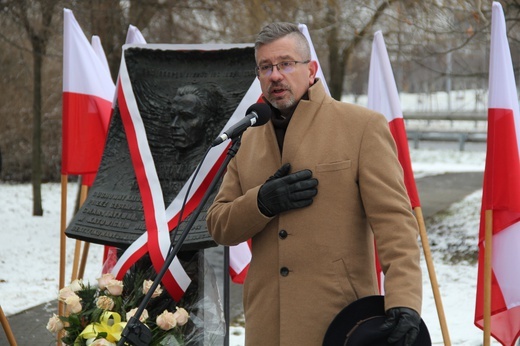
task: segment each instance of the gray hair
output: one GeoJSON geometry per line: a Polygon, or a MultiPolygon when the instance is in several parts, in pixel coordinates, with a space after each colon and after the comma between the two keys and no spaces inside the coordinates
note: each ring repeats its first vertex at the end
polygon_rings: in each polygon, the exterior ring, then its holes
{"type": "Polygon", "coordinates": [[[310,46],[305,36],[301,32],[296,24],[292,23],[284,22],[275,22],[264,26],[257,36],[255,43],[255,60],[256,58],[257,50],[262,46],[284,37],[290,35],[296,38],[298,52],[301,54],[303,60],[310,60],[311,58],[310,46]]]}

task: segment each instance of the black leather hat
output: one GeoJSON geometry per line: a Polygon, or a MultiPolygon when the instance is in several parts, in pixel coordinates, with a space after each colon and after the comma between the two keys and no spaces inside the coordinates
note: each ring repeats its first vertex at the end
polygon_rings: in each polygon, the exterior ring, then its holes
{"type": "MultiPolygon", "coordinates": [[[[352,303],[339,312],[330,325],[324,337],[323,346],[385,346],[389,345],[396,346],[402,345],[403,341],[396,344],[389,344],[387,341],[390,331],[382,332],[379,330],[386,318],[384,307],[384,296],[369,296],[360,299],[352,303]]],[[[427,327],[421,318],[420,330],[419,334],[413,346],[431,346],[431,339],[427,327]]]]}

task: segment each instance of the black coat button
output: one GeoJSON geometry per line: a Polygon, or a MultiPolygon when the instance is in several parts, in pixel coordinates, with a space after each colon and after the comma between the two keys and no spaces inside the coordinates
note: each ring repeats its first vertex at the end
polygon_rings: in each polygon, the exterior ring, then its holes
{"type": "Polygon", "coordinates": [[[281,230],[280,229],[279,234],[280,239],[284,239],[286,238],[288,234],[286,230],[281,230]]]}
{"type": "Polygon", "coordinates": [[[289,272],[289,269],[286,267],[282,267],[280,270],[281,277],[282,276],[284,277],[288,276],[289,272]]]}

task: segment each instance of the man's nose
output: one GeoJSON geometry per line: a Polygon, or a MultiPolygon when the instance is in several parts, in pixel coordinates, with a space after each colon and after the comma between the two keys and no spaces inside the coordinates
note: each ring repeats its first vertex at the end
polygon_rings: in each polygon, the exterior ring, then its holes
{"type": "Polygon", "coordinates": [[[276,81],[283,79],[284,77],[283,75],[277,66],[272,66],[272,71],[270,76],[269,77],[271,80],[276,81]]]}

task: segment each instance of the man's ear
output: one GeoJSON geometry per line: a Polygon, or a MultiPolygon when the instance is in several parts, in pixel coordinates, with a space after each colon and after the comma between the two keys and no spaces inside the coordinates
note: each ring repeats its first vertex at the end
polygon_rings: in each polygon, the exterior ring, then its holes
{"type": "Polygon", "coordinates": [[[313,60],[312,60],[308,63],[309,73],[309,85],[313,85],[314,84],[318,69],[318,65],[317,61],[313,60]]]}

